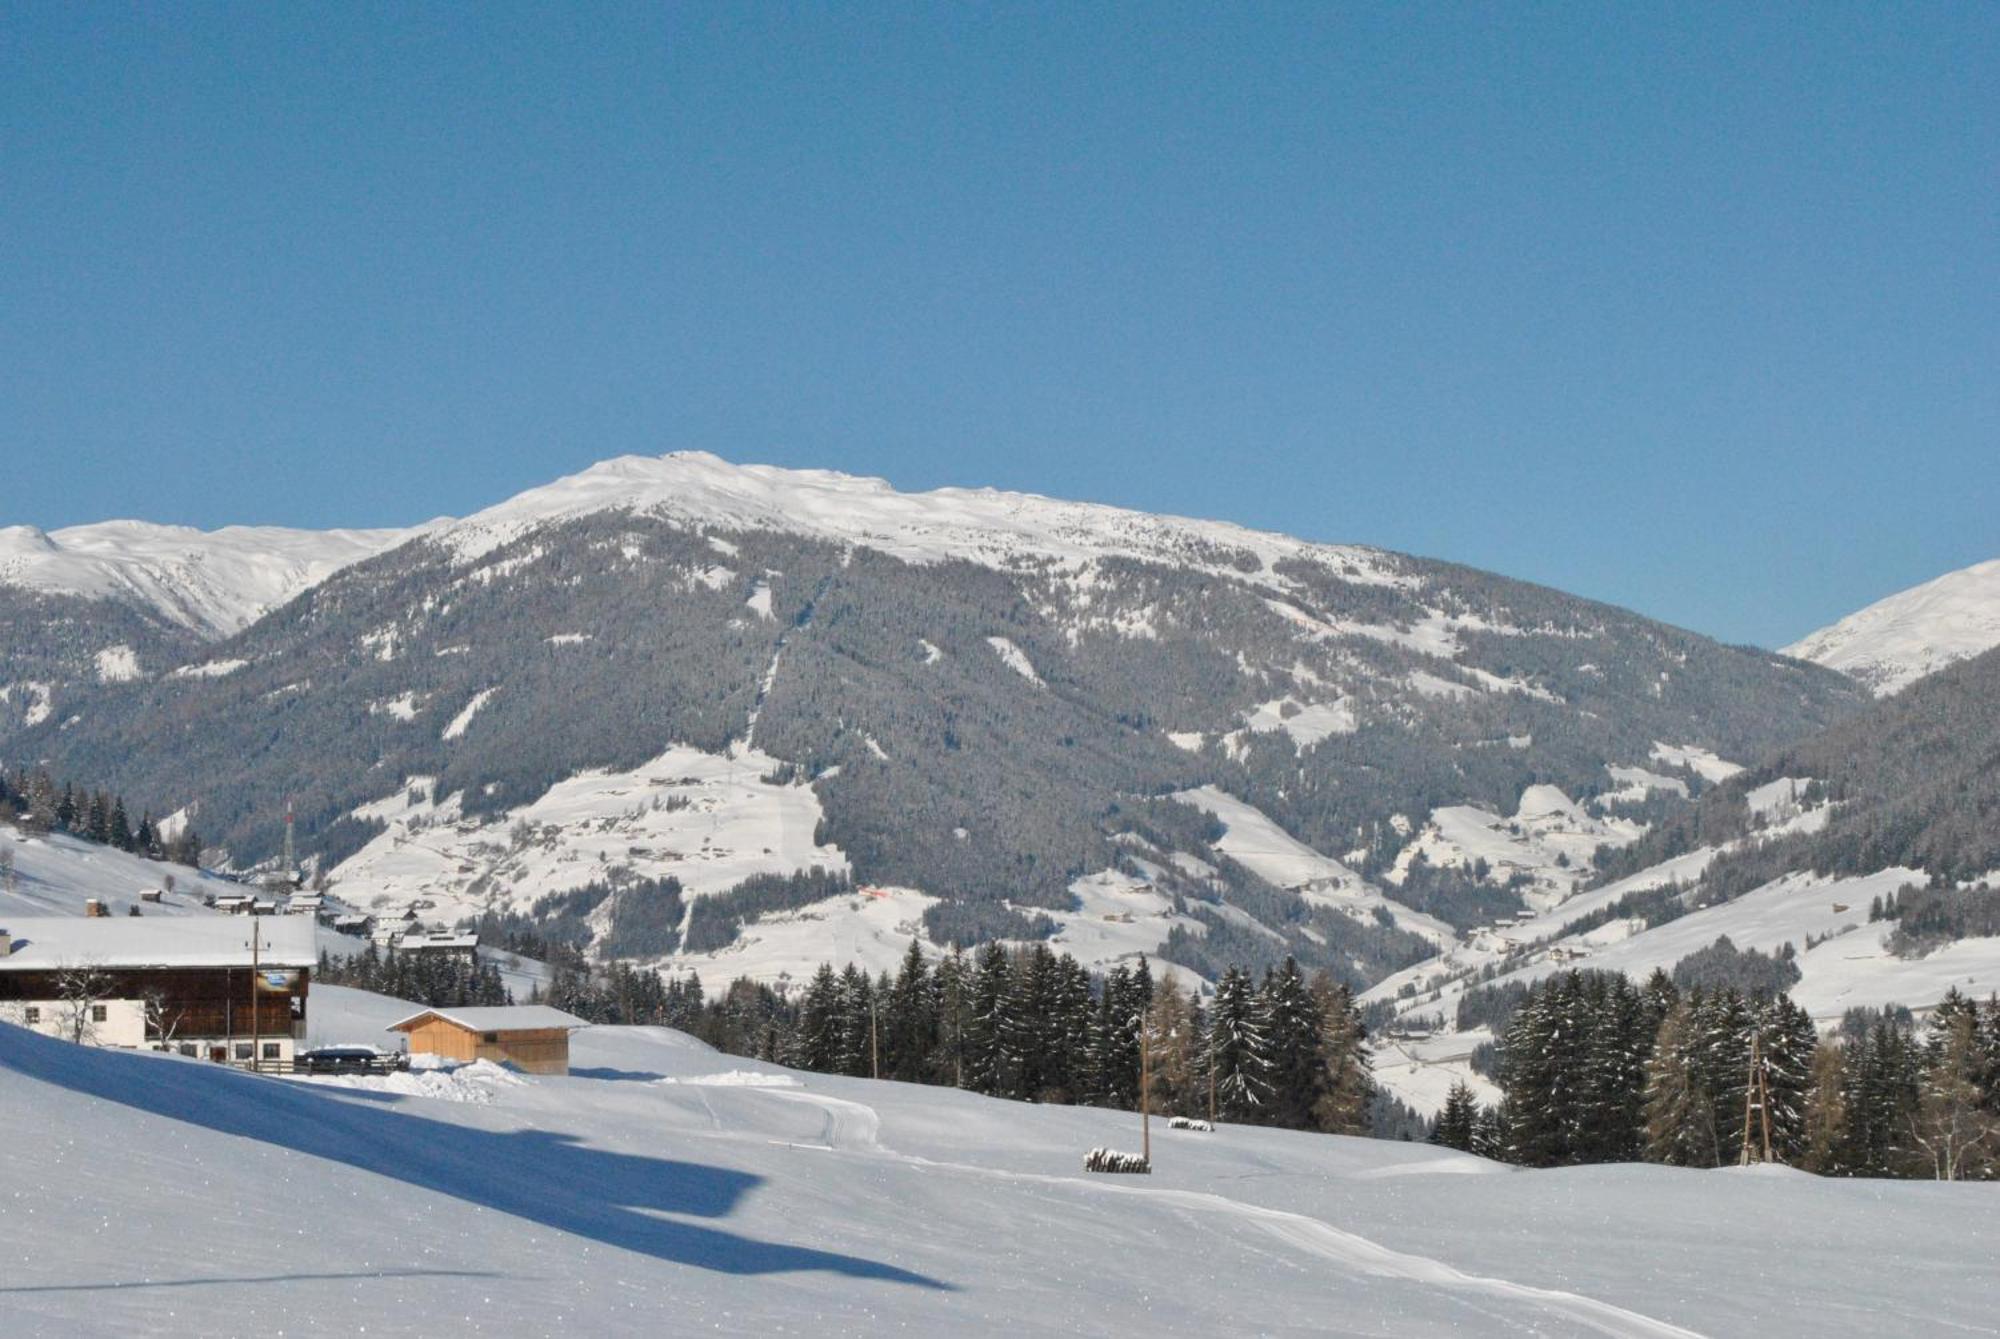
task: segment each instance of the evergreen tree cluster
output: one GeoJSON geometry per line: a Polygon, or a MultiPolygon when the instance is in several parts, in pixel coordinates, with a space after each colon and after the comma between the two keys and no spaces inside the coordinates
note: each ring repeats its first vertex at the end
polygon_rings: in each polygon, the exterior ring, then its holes
{"type": "Polygon", "coordinates": [[[895,973],[872,975],[852,964],[838,970],[824,963],[801,989],[785,994],[743,979],[711,1002],[694,975],[670,979],[620,963],[598,971],[574,948],[553,946],[553,978],[542,1000],[595,1022],[655,1024],[685,1029],[722,1050],[815,1071],[955,1087],[1016,1100],[1138,1109],[1143,1083],[1155,1113],[1359,1135],[1369,1133],[1374,1095],[1366,1034],[1349,990],[1322,973],[1311,978],[1291,959],[1269,970],[1258,985],[1240,968],[1227,972],[1209,1008],[1171,977],[1156,981],[1145,961],[1096,975],[1046,946],[985,945],[975,956],[957,950],[932,963],[914,941],[895,973]]]}
{"type": "Polygon", "coordinates": [[[1991,1178],[2000,1174],[2000,999],[1981,1006],[1952,991],[1935,1011],[1921,1040],[1907,1009],[1852,1018],[1832,1037],[1820,1039],[1810,1017],[1784,993],[1681,985],[1658,970],[1641,986],[1619,973],[1574,970],[1537,983],[1518,1004],[1504,1032],[1498,1078],[1505,1096],[1496,1109],[1482,1109],[1467,1086],[1456,1085],[1432,1131],[1434,1142],[1540,1168],[1636,1159],[1698,1168],[1769,1159],[1827,1175],[1991,1178]]]}
{"type": "Polygon", "coordinates": [[[131,823],[129,810],[122,795],[80,787],[67,780],[59,787],[45,770],[18,769],[10,775],[0,770],[0,821],[10,821],[30,832],[58,832],[150,859],[197,866],[200,852],[200,837],[190,823],[171,839],[162,836],[149,812],[142,814],[136,827],[131,823]]]}
{"type": "Polygon", "coordinates": [[[337,958],[322,951],[315,978],[322,983],[364,989],[434,1008],[507,1005],[515,1003],[495,967],[455,953],[381,951],[372,943],[361,954],[337,958]]]}

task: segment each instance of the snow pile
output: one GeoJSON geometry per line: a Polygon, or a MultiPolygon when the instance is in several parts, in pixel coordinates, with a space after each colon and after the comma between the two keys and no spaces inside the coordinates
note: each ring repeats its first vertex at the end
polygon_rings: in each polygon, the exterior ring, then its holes
{"type": "Polygon", "coordinates": [[[1782,653],[1815,662],[1850,675],[1879,695],[1887,695],[1928,674],[2000,644],[2000,558],[1947,574],[1873,604],[1784,648],[1782,653]]]}
{"type": "Polygon", "coordinates": [[[738,1069],[683,1077],[665,1077],[657,1081],[666,1085],[689,1085],[719,1087],[798,1088],[803,1086],[797,1078],[790,1075],[738,1069]]]}
{"type": "Polygon", "coordinates": [[[500,1090],[532,1082],[527,1077],[490,1061],[478,1060],[467,1064],[433,1063],[436,1057],[414,1056],[410,1071],[378,1075],[290,1075],[298,1082],[449,1102],[491,1104],[500,1090]]]}

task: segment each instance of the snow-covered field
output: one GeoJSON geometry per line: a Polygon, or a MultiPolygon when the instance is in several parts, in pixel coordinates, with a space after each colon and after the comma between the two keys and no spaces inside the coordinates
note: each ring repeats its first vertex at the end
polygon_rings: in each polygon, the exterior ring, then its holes
{"type": "Polygon", "coordinates": [[[87,899],[101,900],[113,915],[124,915],[137,904],[145,915],[214,914],[201,905],[204,895],[241,895],[251,890],[242,884],[211,876],[183,866],[155,862],[58,833],[26,837],[13,826],[0,823],[0,927],[8,916],[82,915],[87,899]],[[171,877],[176,887],[158,903],[141,902],[142,892],[164,889],[165,880],[171,877]],[[12,888],[3,868],[12,860],[12,888]]]}
{"type": "MultiPolygon", "coordinates": [[[[946,1090],[791,1073],[716,1053],[666,1029],[595,1028],[577,1035],[570,1078],[458,1079],[482,1097],[395,1091],[389,1078],[341,1085],[251,1076],[178,1058],[94,1051],[0,1027],[3,1326],[8,1336],[261,1335],[989,1334],[1814,1336],[1993,1333],[2000,1292],[1990,1260],[2000,1204],[1992,1186],[1822,1181],[1791,1172],[1692,1172],[1644,1165],[1521,1172],[1431,1147],[1227,1127],[1208,1135],[1155,1128],[1153,1176],[1090,1177],[1078,1169],[1090,1146],[1137,1147],[1136,1116],[1006,1103],[946,1090]]],[[[363,1033],[399,1003],[316,990],[317,1024],[363,1033]]]]}

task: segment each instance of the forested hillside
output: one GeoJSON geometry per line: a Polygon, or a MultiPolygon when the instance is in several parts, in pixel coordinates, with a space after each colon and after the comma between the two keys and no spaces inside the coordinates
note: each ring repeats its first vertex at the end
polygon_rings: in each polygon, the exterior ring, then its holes
{"type": "MultiPolygon", "coordinates": [[[[770,821],[731,844],[741,877],[847,864],[857,884],[921,889],[936,941],[1036,936],[1078,908],[1077,880],[1101,873],[1145,894],[1158,931],[1132,931],[1138,950],[1177,938],[1184,961],[1269,963],[1290,952],[1347,980],[1367,980],[1424,955],[1448,930],[1368,891],[1390,876],[1449,921],[1517,906],[1526,873],[1496,860],[1409,869],[1397,859],[1443,805],[1489,816],[1498,828],[1536,785],[1586,807],[1562,821],[1631,834],[1706,784],[1707,757],[1750,759],[1857,709],[1860,693],[1832,671],[1707,639],[1571,596],[1448,564],[1022,496],[953,490],[910,496],[845,476],[732,467],[706,456],[613,462],[343,570],[244,630],[169,667],[64,686],[58,707],[0,745],[174,807],[198,803],[202,833],[239,869],[278,848],[282,795],[294,798],[301,850],[334,875],[368,845],[367,879],[393,877],[393,849],[467,834],[434,858],[421,887],[473,910],[513,911],[594,880],[679,878],[694,898],[712,893],[688,863],[714,855],[716,831],[669,823],[672,806],[762,806],[770,821]],[[606,775],[592,823],[627,823],[624,846],[572,850],[586,815],[531,813],[561,782],[606,775]],[[1213,813],[1173,798],[1199,789],[1236,800],[1303,856],[1260,860],[1213,813]],[[706,786],[674,791],[676,774],[618,780],[669,755],[713,762],[706,786]]],[[[1563,855],[1558,889],[1584,872],[1563,855]]]]}

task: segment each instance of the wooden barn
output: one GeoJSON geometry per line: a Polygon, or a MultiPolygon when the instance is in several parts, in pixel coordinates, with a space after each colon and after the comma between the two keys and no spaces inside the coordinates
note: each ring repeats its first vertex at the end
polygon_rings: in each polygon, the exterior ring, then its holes
{"type": "Polygon", "coordinates": [[[391,1025],[387,1030],[406,1034],[411,1054],[428,1054],[460,1062],[483,1060],[510,1065],[526,1073],[563,1075],[569,1072],[569,1033],[588,1024],[583,1020],[547,1005],[427,1009],[391,1025]]]}

